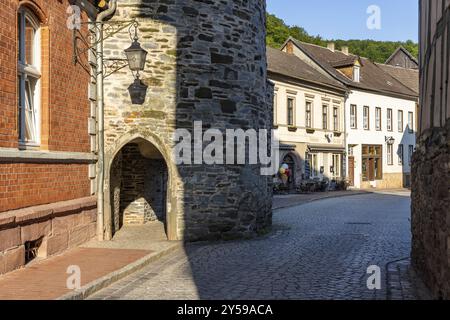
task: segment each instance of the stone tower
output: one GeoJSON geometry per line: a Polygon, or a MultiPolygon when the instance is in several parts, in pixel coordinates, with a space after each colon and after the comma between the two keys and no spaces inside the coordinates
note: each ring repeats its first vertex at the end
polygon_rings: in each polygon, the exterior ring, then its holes
{"type": "MultiPolygon", "coordinates": [[[[169,240],[207,240],[249,237],[264,231],[271,226],[272,178],[260,174],[261,165],[236,165],[176,164],[173,153],[175,129],[185,129],[192,133],[195,121],[202,121],[204,130],[211,128],[224,132],[228,129],[272,129],[272,86],[267,82],[265,42],[265,0],[205,1],[183,0],[121,0],[111,21],[137,19],[140,24],[139,30],[140,44],[149,52],[146,68],[140,79],[148,86],[144,104],[132,104],[128,90],[133,78],[128,68],[109,77],[105,83],[105,159],[106,171],[105,213],[106,239],[110,238],[123,224],[139,224],[158,219],[165,222],[169,240]]],[[[123,32],[105,41],[105,57],[122,57],[124,51],[130,44],[129,33],[123,32]]]]}
{"type": "Polygon", "coordinates": [[[450,32],[450,2],[444,2],[420,0],[420,7],[420,105],[418,143],[413,159],[412,174],[413,178],[412,191],[412,231],[413,239],[412,258],[415,268],[423,278],[435,297],[445,299],[450,299],[450,95],[450,85],[449,81],[450,69],[450,40],[448,36],[450,32]]]}

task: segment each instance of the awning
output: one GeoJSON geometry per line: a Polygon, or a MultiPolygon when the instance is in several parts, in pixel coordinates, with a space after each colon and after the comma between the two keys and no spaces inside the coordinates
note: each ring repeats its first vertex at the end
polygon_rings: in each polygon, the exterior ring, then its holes
{"type": "Polygon", "coordinates": [[[308,151],[311,153],[321,153],[319,152],[326,153],[333,153],[344,154],[346,150],[345,147],[344,147],[340,145],[333,145],[315,144],[317,145],[310,144],[312,145],[308,145],[308,151]]]}

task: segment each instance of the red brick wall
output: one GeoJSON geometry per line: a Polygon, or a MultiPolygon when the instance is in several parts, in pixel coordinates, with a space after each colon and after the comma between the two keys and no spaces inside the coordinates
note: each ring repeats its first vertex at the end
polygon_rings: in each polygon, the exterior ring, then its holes
{"type": "MultiPolygon", "coordinates": [[[[20,5],[26,5],[41,21],[42,46],[41,111],[42,122],[41,127],[41,150],[80,152],[90,152],[90,142],[88,132],[88,119],[90,115],[88,96],[89,75],[79,66],[74,66],[72,62],[72,31],[67,28],[66,23],[68,16],[66,12],[69,5],[68,0],[0,0],[0,148],[18,148],[17,63],[17,11],[20,5]]],[[[8,210],[89,196],[90,192],[87,165],[0,163],[0,212],[8,210]]]]}
{"type": "Polygon", "coordinates": [[[0,147],[17,147],[17,127],[16,118],[17,114],[16,109],[16,77],[17,79],[16,66],[16,27],[17,23],[12,23],[16,20],[16,6],[15,1],[7,0],[0,0],[0,147]]]}
{"type": "Polygon", "coordinates": [[[0,212],[20,208],[43,204],[74,199],[88,196],[90,191],[90,184],[88,178],[88,169],[86,165],[67,164],[0,164],[0,212]]]}
{"type": "Polygon", "coordinates": [[[72,60],[73,47],[72,42],[72,31],[67,28],[66,23],[68,16],[66,12],[68,5],[67,0],[61,4],[56,0],[46,1],[47,6],[53,3],[48,10],[50,14],[49,24],[50,36],[50,111],[50,125],[49,150],[86,152],[90,152],[90,144],[88,132],[88,119],[90,115],[90,109],[88,99],[88,93],[89,75],[80,66],[74,67],[72,60]]]}

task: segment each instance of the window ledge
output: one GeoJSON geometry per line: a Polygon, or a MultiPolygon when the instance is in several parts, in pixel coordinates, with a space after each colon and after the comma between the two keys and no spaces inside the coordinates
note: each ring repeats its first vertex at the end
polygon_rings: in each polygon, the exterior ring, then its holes
{"type": "Polygon", "coordinates": [[[98,160],[95,154],[90,153],[68,152],[46,151],[25,149],[16,149],[0,148],[0,162],[16,162],[21,163],[25,162],[38,163],[94,163],[98,160]]]}
{"type": "Polygon", "coordinates": [[[19,150],[26,150],[39,151],[40,149],[40,145],[36,143],[19,142],[19,150]]]}

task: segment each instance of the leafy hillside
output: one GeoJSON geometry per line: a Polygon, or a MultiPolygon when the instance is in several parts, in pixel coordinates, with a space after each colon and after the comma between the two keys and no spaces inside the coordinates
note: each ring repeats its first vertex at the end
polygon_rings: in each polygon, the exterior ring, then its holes
{"type": "Polygon", "coordinates": [[[332,41],[336,43],[337,50],[340,50],[342,46],[348,46],[351,53],[368,58],[376,62],[384,63],[399,46],[403,46],[416,57],[418,56],[418,45],[412,41],[402,42],[376,41],[370,40],[326,40],[319,36],[311,36],[304,28],[296,26],[289,26],[281,19],[272,14],[267,14],[267,45],[279,49],[289,36],[291,36],[301,41],[318,45],[325,46],[332,41]]]}

